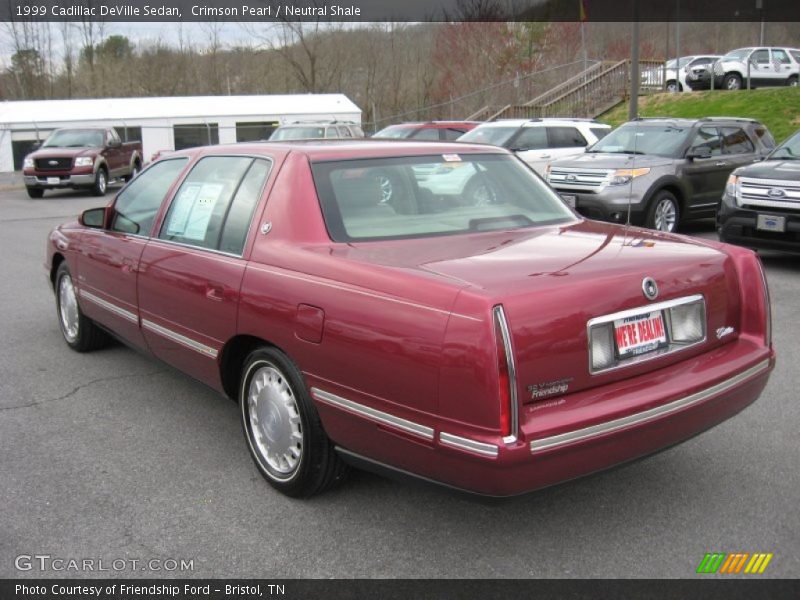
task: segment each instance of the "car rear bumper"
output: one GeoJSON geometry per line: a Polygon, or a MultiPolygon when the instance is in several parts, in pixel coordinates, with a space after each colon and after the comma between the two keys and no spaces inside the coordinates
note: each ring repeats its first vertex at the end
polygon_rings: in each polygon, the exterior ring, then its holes
{"type": "Polygon", "coordinates": [[[393,435],[391,423],[376,426],[353,418],[328,405],[318,405],[326,428],[338,445],[349,452],[408,475],[412,475],[464,491],[495,497],[514,496],[577,478],[655,453],[686,440],[732,417],[757,399],[767,382],[775,361],[772,350],[744,336],[712,351],[655,372],[620,382],[525,405],[520,416],[520,436],[508,443],[496,438],[459,432],[462,437],[452,434],[455,425],[446,423],[430,428],[431,440],[412,442],[413,436],[393,435]],[[453,437],[464,443],[452,444],[453,437]]]}
{"type": "Polygon", "coordinates": [[[772,208],[746,209],[737,207],[727,202],[723,202],[717,214],[717,227],[721,241],[738,245],[755,248],[776,250],[796,253],[800,253],[800,214],[772,208]],[[785,218],[785,232],[780,232],[758,230],[758,215],[765,215],[781,217],[785,218]]]}

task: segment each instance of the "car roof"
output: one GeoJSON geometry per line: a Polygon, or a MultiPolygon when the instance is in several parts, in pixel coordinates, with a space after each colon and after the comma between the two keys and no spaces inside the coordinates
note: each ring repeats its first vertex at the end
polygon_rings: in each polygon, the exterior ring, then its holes
{"type": "Polygon", "coordinates": [[[479,121],[464,121],[451,120],[447,121],[435,121],[413,122],[407,122],[388,125],[382,129],[395,128],[427,127],[434,128],[444,128],[455,125],[479,125],[483,123],[479,121]]]}
{"type": "Polygon", "coordinates": [[[545,118],[521,119],[501,119],[494,121],[483,123],[477,127],[479,128],[500,127],[504,126],[521,127],[531,127],[547,125],[574,125],[577,123],[582,123],[594,127],[611,128],[606,124],[598,122],[592,119],[547,117],[545,118]]]}
{"type": "Polygon", "coordinates": [[[402,157],[444,154],[510,154],[507,150],[494,146],[478,144],[430,141],[416,141],[367,138],[369,139],[326,139],[254,142],[197,147],[168,154],[170,158],[185,156],[193,157],[198,156],[226,154],[241,154],[283,157],[291,153],[303,154],[313,161],[366,159],[371,158],[402,157]]]}

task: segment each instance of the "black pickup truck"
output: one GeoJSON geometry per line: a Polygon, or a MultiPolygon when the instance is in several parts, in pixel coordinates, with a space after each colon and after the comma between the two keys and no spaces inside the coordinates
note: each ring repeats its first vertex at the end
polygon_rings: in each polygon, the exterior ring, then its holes
{"type": "Polygon", "coordinates": [[[28,194],[32,198],[41,198],[47,189],[84,188],[99,196],[105,195],[109,180],[120,178],[127,180],[135,176],[142,166],[142,142],[122,142],[113,128],[82,127],[54,130],[41,147],[24,158],[23,175],[28,194]]]}
{"type": "Polygon", "coordinates": [[[800,253],[800,130],[774,150],[762,161],[734,170],[730,175],[716,215],[718,233],[722,241],[755,248],[773,249],[800,253]]]}

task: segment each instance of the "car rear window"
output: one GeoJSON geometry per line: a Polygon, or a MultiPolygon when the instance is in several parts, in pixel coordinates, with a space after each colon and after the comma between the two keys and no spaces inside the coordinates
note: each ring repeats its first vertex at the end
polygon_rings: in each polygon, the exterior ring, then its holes
{"type": "Polygon", "coordinates": [[[325,138],[326,127],[310,126],[308,127],[280,127],[274,131],[270,138],[270,141],[296,140],[303,139],[316,139],[325,138]]]}
{"type": "Polygon", "coordinates": [[[313,163],[312,170],[327,228],[332,240],[341,242],[416,238],[521,228],[544,224],[566,222],[576,218],[555,193],[519,161],[508,155],[462,154],[440,154],[435,156],[383,158],[313,163]]]}
{"type": "Polygon", "coordinates": [[[499,146],[503,146],[507,142],[520,130],[519,126],[479,126],[460,137],[458,141],[460,142],[481,143],[499,146]]]}

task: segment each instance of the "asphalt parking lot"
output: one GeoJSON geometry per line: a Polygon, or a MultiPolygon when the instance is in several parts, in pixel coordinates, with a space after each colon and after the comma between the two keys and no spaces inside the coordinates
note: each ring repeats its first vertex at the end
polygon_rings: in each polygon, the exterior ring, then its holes
{"type": "MultiPolygon", "coordinates": [[[[42,200],[28,200],[23,189],[0,188],[0,308],[3,318],[0,352],[0,578],[53,576],[312,577],[418,577],[422,578],[527,577],[691,577],[706,552],[773,552],[765,577],[795,577],[800,570],[800,538],[797,507],[800,496],[800,369],[800,257],[764,253],[773,304],[774,341],[779,363],[761,399],[732,420],[684,444],[643,461],[511,501],[487,504],[431,488],[400,483],[358,472],[347,485],[308,501],[291,500],[273,491],[259,474],[245,450],[236,405],[191,379],[119,344],[93,354],[76,354],[64,344],[55,317],[54,300],[43,270],[46,234],[53,226],[105,201],[74,192],[48,193],[42,200]],[[141,565],[108,572],[19,571],[15,565],[19,555],[45,555],[66,559],[193,561],[192,571],[142,571],[141,565]]],[[[716,238],[711,221],[685,227],[689,235],[716,238]]]]}

